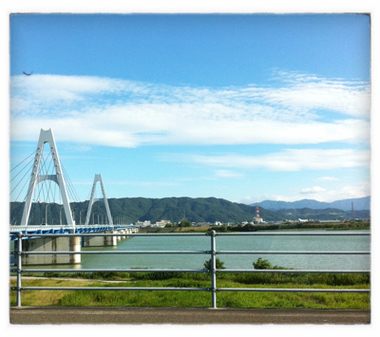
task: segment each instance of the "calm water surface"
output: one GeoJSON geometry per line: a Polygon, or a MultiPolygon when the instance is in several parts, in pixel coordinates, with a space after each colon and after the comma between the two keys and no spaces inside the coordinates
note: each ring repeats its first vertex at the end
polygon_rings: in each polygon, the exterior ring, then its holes
{"type": "MultiPolygon", "coordinates": [[[[230,250],[232,251],[243,250],[298,251],[370,251],[370,236],[316,236],[312,237],[304,236],[216,236],[216,251],[230,250]]],[[[370,270],[370,255],[364,255],[274,255],[254,254],[234,255],[221,254],[217,256],[225,263],[225,267],[231,269],[253,269],[252,263],[260,257],[267,259],[274,265],[290,268],[300,269],[329,270],[370,270]]],[[[188,255],[182,254],[154,254],[129,254],[127,255],[82,255],[82,261],[80,265],[54,266],[46,266],[46,268],[58,269],[63,268],[76,268],[91,269],[102,268],[106,269],[143,268],[203,269],[203,263],[211,257],[205,254],[188,255]]],[[[81,248],[85,251],[113,251],[122,250],[135,251],[152,250],[203,251],[210,250],[210,236],[187,236],[183,237],[151,236],[145,237],[137,236],[118,241],[117,247],[101,247],[81,248]]],[[[309,233],[321,233],[321,231],[310,231],[309,233]]],[[[364,234],[370,231],[356,231],[364,234]]]]}

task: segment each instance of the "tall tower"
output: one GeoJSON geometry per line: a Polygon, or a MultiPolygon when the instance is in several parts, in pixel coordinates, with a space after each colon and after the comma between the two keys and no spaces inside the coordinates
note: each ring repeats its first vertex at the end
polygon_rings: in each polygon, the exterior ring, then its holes
{"type": "Polygon", "coordinates": [[[28,224],[35,188],[37,184],[45,180],[50,180],[56,183],[59,187],[60,193],[61,195],[68,226],[72,226],[75,227],[75,223],[73,219],[65,184],[60,162],[52,130],[46,130],[41,129],[33,166],[31,177],[28,189],[22,218],[21,222],[21,226],[27,226],[28,224]],[[51,155],[54,163],[55,174],[51,175],[39,175],[42,153],[43,155],[43,150],[46,143],[49,143],[51,155]]]}
{"type": "Polygon", "coordinates": [[[94,202],[94,196],[96,188],[96,183],[99,182],[100,184],[104,202],[106,210],[109,223],[110,226],[113,227],[113,223],[107,198],[101,174],[95,174],[94,181],[89,202],[86,218],[85,225],[87,226],[89,223],[91,212],[92,206],[94,202]]]}
{"type": "Polygon", "coordinates": [[[351,205],[352,215],[353,220],[355,218],[354,215],[354,205],[352,201],[351,205]]]}
{"type": "Polygon", "coordinates": [[[263,220],[260,216],[259,212],[259,208],[260,207],[256,206],[256,217],[254,218],[254,222],[257,223],[262,223],[263,221],[263,220]]]}

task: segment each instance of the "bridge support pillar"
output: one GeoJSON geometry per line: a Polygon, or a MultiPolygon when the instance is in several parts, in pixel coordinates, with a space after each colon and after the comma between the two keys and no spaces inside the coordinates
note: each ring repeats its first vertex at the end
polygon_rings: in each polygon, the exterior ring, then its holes
{"type": "MultiPolygon", "coordinates": [[[[83,237],[83,247],[94,247],[113,246],[117,246],[117,236],[92,236],[90,237],[83,237]]],[[[113,234],[118,232],[115,231],[108,231],[104,234],[111,233],[113,234]]]]}
{"type": "MultiPolygon", "coordinates": [[[[31,252],[36,251],[68,251],[72,252],[81,250],[80,237],[46,237],[42,238],[35,238],[23,240],[23,251],[31,252]]],[[[42,254],[40,255],[22,255],[22,265],[44,265],[67,264],[77,264],[81,263],[81,254],[71,254],[67,255],[61,254],[42,254]]]]}

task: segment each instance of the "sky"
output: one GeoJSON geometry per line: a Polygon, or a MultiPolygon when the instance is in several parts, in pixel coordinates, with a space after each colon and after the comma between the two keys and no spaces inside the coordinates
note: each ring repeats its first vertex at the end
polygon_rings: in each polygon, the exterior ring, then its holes
{"type": "MultiPolygon", "coordinates": [[[[10,20],[10,165],[11,169],[35,151],[41,129],[52,129],[60,158],[80,200],[89,199],[95,173],[102,174],[108,198],[135,197],[214,197],[250,204],[264,200],[293,201],[303,199],[331,201],[370,195],[371,136],[370,131],[371,96],[370,23],[369,16],[361,14],[178,14],[173,15],[151,14],[12,14],[10,20]]],[[[11,184],[11,191],[17,183],[16,178],[11,184]]]]}

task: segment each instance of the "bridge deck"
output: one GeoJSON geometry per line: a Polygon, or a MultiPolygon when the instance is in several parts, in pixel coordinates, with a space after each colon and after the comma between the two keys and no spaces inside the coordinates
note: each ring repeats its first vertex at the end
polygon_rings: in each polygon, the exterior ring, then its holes
{"type": "MultiPolygon", "coordinates": [[[[115,225],[111,227],[107,225],[90,225],[86,226],[82,225],[75,226],[75,230],[73,226],[42,226],[44,225],[36,226],[31,225],[29,226],[10,226],[10,234],[16,234],[20,232],[24,234],[71,234],[75,232],[80,234],[83,233],[94,233],[115,230],[134,229],[138,227],[131,225],[115,225]]],[[[12,237],[11,240],[16,240],[16,238],[12,237]]]]}

